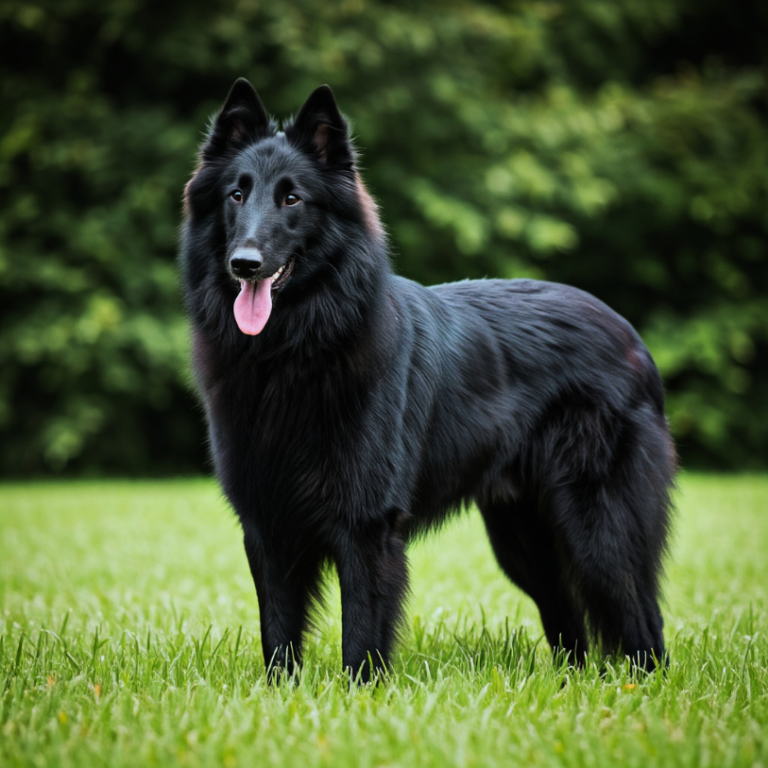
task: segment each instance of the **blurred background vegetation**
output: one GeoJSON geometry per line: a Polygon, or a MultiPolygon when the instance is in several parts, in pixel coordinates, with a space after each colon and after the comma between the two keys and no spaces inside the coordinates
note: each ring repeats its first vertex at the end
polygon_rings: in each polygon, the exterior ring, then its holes
{"type": "Polygon", "coordinates": [[[467,277],[531,276],[567,282],[592,292],[630,319],[648,342],[666,380],[670,419],[687,467],[767,468],[768,462],[768,3],[726,0],[525,0],[417,2],[298,0],[282,3],[259,0],[47,0],[39,2],[2,1],[0,18],[0,473],[8,477],[49,473],[151,474],[197,472],[206,466],[202,415],[191,391],[187,362],[187,330],[182,313],[175,259],[181,193],[209,118],[237,76],[248,76],[273,114],[285,118],[322,82],[330,83],[355,128],[367,183],[382,205],[397,270],[426,284],[467,277]]]}

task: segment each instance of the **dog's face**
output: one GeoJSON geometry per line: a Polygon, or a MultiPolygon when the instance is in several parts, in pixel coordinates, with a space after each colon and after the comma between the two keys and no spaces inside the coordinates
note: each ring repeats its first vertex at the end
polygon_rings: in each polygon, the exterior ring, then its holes
{"type": "Polygon", "coordinates": [[[359,218],[359,184],[354,166],[354,154],[346,126],[329,87],[321,86],[309,98],[293,121],[280,133],[269,119],[254,88],[245,80],[237,80],[214,124],[201,153],[201,165],[186,188],[187,232],[193,231],[191,247],[194,263],[185,267],[209,283],[213,281],[234,297],[234,317],[241,332],[254,336],[264,329],[280,294],[287,296],[311,289],[313,280],[319,280],[323,271],[333,267],[334,252],[342,250],[344,221],[359,218]]]}
{"type": "Polygon", "coordinates": [[[283,135],[262,140],[237,156],[222,176],[223,220],[225,235],[224,267],[242,289],[234,305],[235,318],[241,331],[253,335],[260,333],[270,316],[274,297],[283,290],[293,290],[311,276],[313,263],[304,256],[310,250],[313,232],[323,225],[324,211],[322,186],[317,183],[310,160],[290,146],[283,135]]]}

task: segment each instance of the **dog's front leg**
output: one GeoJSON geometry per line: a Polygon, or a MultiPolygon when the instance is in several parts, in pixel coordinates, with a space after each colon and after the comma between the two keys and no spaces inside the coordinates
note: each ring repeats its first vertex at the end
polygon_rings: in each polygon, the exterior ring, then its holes
{"type": "Polygon", "coordinates": [[[405,517],[398,511],[393,511],[380,520],[366,521],[347,531],[336,552],[336,563],[340,581],[342,609],[342,654],[344,667],[353,678],[368,682],[386,668],[398,624],[402,617],[404,596],[407,590],[408,578],[404,544],[398,532],[398,521],[405,517]]]}
{"type": "Polygon", "coordinates": [[[254,531],[246,531],[244,537],[245,548],[259,603],[262,646],[268,678],[271,683],[282,670],[290,676],[301,662],[301,643],[307,620],[308,605],[312,592],[316,589],[319,573],[319,564],[317,560],[307,557],[291,561],[284,558],[278,558],[264,546],[260,536],[254,531]]]}

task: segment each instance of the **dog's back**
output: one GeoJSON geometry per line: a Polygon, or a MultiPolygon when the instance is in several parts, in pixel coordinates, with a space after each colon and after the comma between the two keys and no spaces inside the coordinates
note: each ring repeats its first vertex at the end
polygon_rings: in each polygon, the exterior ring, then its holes
{"type": "MultiPolygon", "coordinates": [[[[612,458],[611,435],[624,442],[645,431],[647,422],[663,437],[670,473],[674,473],[674,453],[666,433],[661,382],[654,363],[638,335],[626,321],[588,293],[567,286],[532,280],[489,280],[456,282],[427,289],[401,278],[394,278],[392,289],[402,327],[397,361],[402,379],[409,376],[409,423],[418,424],[419,437],[411,440],[418,448],[405,461],[423,467],[416,498],[438,515],[453,504],[501,494],[500,487],[510,487],[511,473],[516,475],[516,494],[540,475],[542,467],[523,473],[534,452],[548,448],[540,444],[544,426],[567,420],[578,422],[579,415],[602,421],[607,431],[591,438],[585,433],[571,447],[571,461],[594,471],[606,471],[612,458]],[[503,468],[504,476],[494,489],[494,469],[503,468]]],[[[555,454],[539,464],[555,464],[555,454]]]]}

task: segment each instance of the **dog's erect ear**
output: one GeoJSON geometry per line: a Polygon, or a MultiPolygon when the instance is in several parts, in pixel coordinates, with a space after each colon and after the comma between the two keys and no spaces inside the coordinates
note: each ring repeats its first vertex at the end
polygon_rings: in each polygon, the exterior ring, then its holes
{"type": "Polygon", "coordinates": [[[215,120],[203,150],[203,158],[210,158],[247,145],[270,133],[269,117],[256,91],[248,80],[240,77],[232,87],[224,105],[215,120]]]}
{"type": "Polygon", "coordinates": [[[343,168],[351,168],[354,163],[355,155],[349,138],[348,127],[338,108],[331,88],[327,85],[322,85],[313,92],[302,107],[292,124],[286,130],[286,135],[290,142],[302,149],[316,155],[320,162],[329,166],[343,168]]]}

